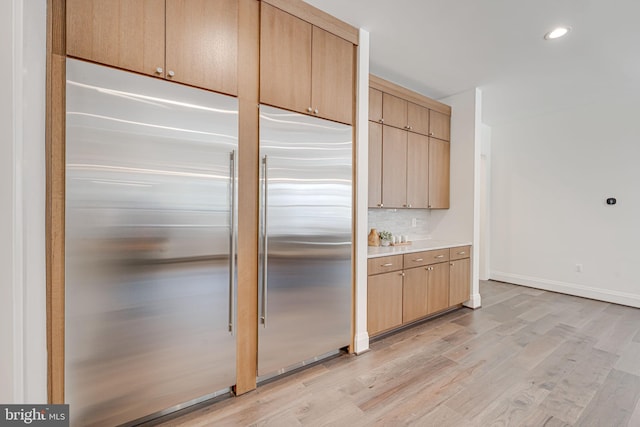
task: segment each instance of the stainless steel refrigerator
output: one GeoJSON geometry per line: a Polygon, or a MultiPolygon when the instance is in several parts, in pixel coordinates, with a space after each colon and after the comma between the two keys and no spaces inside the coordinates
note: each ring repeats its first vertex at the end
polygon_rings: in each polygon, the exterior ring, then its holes
{"type": "Polygon", "coordinates": [[[236,182],[238,107],[235,98],[68,58],[66,96],[66,170],[65,401],[70,404],[72,425],[115,425],[224,393],[236,382],[235,298],[236,182]]]}
{"type": "Polygon", "coordinates": [[[261,199],[261,244],[260,259],[258,380],[266,379],[338,351],[350,343],[352,308],[352,163],[352,128],[346,125],[262,105],[260,109],[261,199]]]}

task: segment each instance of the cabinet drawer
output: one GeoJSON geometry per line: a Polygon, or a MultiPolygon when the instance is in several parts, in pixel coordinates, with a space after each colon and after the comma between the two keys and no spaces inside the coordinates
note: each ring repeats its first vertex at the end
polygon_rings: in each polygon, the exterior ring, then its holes
{"type": "Polygon", "coordinates": [[[404,256],[404,264],[405,268],[409,268],[423,266],[431,263],[430,251],[425,251],[421,252],[418,252],[406,254],[404,256]]]}
{"type": "Polygon", "coordinates": [[[463,246],[461,247],[451,248],[449,249],[450,253],[450,260],[454,260],[468,258],[470,257],[471,246],[463,246]]]}
{"type": "Polygon", "coordinates": [[[372,275],[403,269],[403,260],[402,255],[394,255],[390,256],[373,258],[368,259],[368,275],[372,275]]]}
{"type": "Polygon", "coordinates": [[[426,257],[425,258],[429,261],[425,264],[431,264],[449,261],[449,249],[442,249],[438,250],[432,250],[425,253],[426,257]]]}
{"type": "Polygon", "coordinates": [[[449,261],[449,249],[443,249],[439,250],[435,250],[412,253],[404,255],[404,269],[437,263],[449,261]]]}

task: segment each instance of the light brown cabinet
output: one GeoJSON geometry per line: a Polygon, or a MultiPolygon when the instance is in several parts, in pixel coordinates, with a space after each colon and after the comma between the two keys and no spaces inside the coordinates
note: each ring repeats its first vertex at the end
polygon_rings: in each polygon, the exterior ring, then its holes
{"type": "Polygon", "coordinates": [[[160,67],[160,75],[164,77],[165,21],[165,0],[66,0],[66,43],[67,55],[150,75],[157,75],[160,67]]]}
{"type": "Polygon", "coordinates": [[[406,206],[412,208],[428,208],[429,202],[429,188],[428,184],[429,180],[429,138],[423,135],[407,132],[407,146],[406,179],[407,184],[406,193],[406,206]]]}
{"type": "Polygon", "coordinates": [[[430,110],[424,107],[408,101],[407,106],[407,122],[408,130],[422,135],[428,135],[430,130],[429,126],[430,110]]]}
{"type": "Polygon", "coordinates": [[[450,141],[450,116],[434,110],[429,110],[429,131],[428,135],[432,137],[437,138],[441,140],[450,141]]]}
{"type": "MultiPolygon", "coordinates": [[[[370,194],[377,196],[377,178],[380,174],[382,185],[380,199],[369,199],[369,207],[406,208],[428,208],[429,152],[429,141],[427,137],[382,124],[382,141],[378,140],[380,136],[378,128],[374,128],[374,133],[370,135],[370,145],[377,147],[380,143],[382,147],[382,168],[380,172],[372,172],[374,180],[369,180],[370,194]]],[[[377,157],[374,151],[374,157],[369,159],[369,167],[371,172],[377,166],[377,157]]]]}
{"type": "Polygon", "coordinates": [[[383,100],[382,104],[383,110],[382,118],[385,125],[403,129],[407,129],[407,102],[406,100],[388,93],[383,93],[383,100]]]}
{"type": "Polygon", "coordinates": [[[382,113],[383,97],[383,93],[379,90],[373,88],[369,88],[369,103],[368,120],[374,122],[379,123],[383,123],[382,113]]]}
{"type": "Polygon", "coordinates": [[[449,305],[451,306],[463,303],[469,300],[470,296],[470,258],[466,258],[453,261],[450,262],[449,275],[449,305]]]}
{"type": "Polygon", "coordinates": [[[382,125],[382,207],[393,208],[399,208],[407,206],[407,132],[390,126],[382,125]]]}
{"type": "Polygon", "coordinates": [[[368,164],[368,199],[369,207],[382,207],[382,158],[383,160],[382,130],[383,126],[381,124],[369,121],[368,164]]]}
{"type": "Polygon", "coordinates": [[[369,101],[369,122],[383,125],[379,127],[370,127],[370,149],[376,150],[369,159],[369,208],[449,208],[449,174],[450,150],[448,145],[450,120],[450,107],[412,92],[374,76],[370,76],[369,101]],[[378,157],[381,146],[382,160],[378,157]]]}
{"type": "Polygon", "coordinates": [[[450,142],[433,138],[429,138],[428,171],[428,207],[432,209],[448,209],[450,206],[450,142]]]}
{"type": "Polygon", "coordinates": [[[220,92],[237,95],[237,86],[238,5],[236,0],[193,0],[186,2],[181,0],[68,0],[66,4],[67,34],[67,55],[79,58],[220,92]]]}
{"type": "Polygon", "coordinates": [[[470,246],[459,247],[372,258],[368,258],[368,334],[373,336],[426,317],[462,303],[469,299],[470,279],[470,264],[469,260],[470,246]]]}
{"type": "Polygon", "coordinates": [[[449,304],[450,294],[450,280],[449,263],[445,262],[431,265],[427,269],[428,290],[427,297],[427,314],[435,313],[443,310],[454,304],[449,304]]]}
{"type": "Polygon", "coordinates": [[[353,124],[354,86],[354,44],[266,3],[261,2],[260,57],[260,102],[271,105],[348,124],[353,124]]]}
{"type": "Polygon", "coordinates": [[[402,322],[403,277],[403,271],[392,272],[369,276],[368,281],[368,313],[367,324],[368,334],[373,335],[400,326],[402,322]]]}
{"type": "Polygon", "coordinates": [[[238,0],[166,0],[166,77],[170,80],[234,95],[237,94],[238,34],[238,0]]]}
{"type": "Polygon", "coordinates": [[[429,267],[408,268],[405,272],[403,286],[403,290],[402,323],[408,323],[428,315],[428,272],[429,267]]]}

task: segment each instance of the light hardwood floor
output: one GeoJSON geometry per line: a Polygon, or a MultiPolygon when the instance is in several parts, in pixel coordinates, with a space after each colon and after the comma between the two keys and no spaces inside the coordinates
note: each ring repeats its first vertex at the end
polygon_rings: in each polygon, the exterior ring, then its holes
{"type": "Polygon", "coordinates": [[[265,385],[246,395],[218,402],[161,424],[165,426],[372,426],[591,426],[604,427],[640,425],[640,310],[622,306],[496,282],[481,282],[482,308],[474,311],[464,308],[377,341],[371,345],[371,351],[359,356],[342,356],[265,385]]]}

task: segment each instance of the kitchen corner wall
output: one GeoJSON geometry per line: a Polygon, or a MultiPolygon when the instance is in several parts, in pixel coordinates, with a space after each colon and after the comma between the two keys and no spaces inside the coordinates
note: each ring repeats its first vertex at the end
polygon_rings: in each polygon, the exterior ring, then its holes
{"type": "Polygon", "coordinates": [[[424,209],[368,209],[368,229],[376,228],[378,232],[385,230],[390,232],[394,235],[407,235],[410,241],[430,238],[428,223],[429,211],[424,209]],[[413,220],[414,218],[417,226],[413,227],[413,220]]]}
{"type": "Polygon", "coordinates": [[[640,109],[635,91],[619,93],[578,106],[492,126],[491,155],[492,159],[491,228],[491,278],[508,282],[632,306],[640,307],[640,271],[638,267],[640,232],[640,200],[638,186],[638,163],[640,159],[640,123],[638,119],[640,109]],[[617,197],[617,205],[606,205],[607,197],[617,197]]]}
{"type": "Polygon", "coordinates": [[[481,306],[481,298],[479,293],[480,231],[480,169],[482,134],[481,114],[482,98],[482,91],[476,88],[439,100],[452,107],[451,130],[450,187],[450,209],[430,209],[428,216],[429,230],[432,238],[436,240],[448,240],[467,241],[472,243],[472,271],[471,275],[472,285],[471,300],[464,305],[474,308],[481,306]]]}

